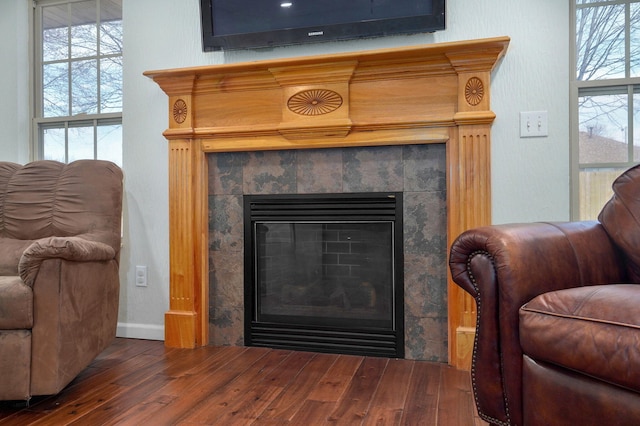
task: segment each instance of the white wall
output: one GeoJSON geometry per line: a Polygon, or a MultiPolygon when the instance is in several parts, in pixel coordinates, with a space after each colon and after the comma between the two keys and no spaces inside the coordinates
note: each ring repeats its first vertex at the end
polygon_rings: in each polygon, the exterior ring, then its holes
{"type": "Polygon", "coordinates": [[[30,120],[29,97],[29,35],[28,16],[30,1],[24,0],[0,0],[0,65],[0,126],[2,133],[0,144],[0,160],[22,163],[29,161],[29,144],[30,120]]]}
{"type": "MultiPolygon", "coordinates": [[[[162,339],[163,322],[169,299],[167,142],[161,134],[168,126],[167,97],[156,84],[141,74],[148,70],[277,58],[499,36],[510,36],[512,40],[507,54],[494,72],[492,84],[492,110],[498,115],[492,129],[492,149],[493,219],[495,223],[569,219],[569,47],[569,3],[555,0],[447,0],[447,30],[429,35],[402,36],[255,51],[202,53],[200,41],[199,0],[124,0],[124,104],[125,238],[121,264],[122,285],[119,335],[124,336],[162,339]],[[522,140],[519,136],[519,111],[547,110],[549,114],[549,137],[522,140]],[[134,265],[148,265],[149,288],[136,288],[134,284],[134,265]]],[[[29,0],[0,0],[0,38],[17,42],[23,6],[29,0]]],[[[0,68],[0,91],[16,101],[18,111],[22,109],[23,94],[15,92],[13,81],[22,79],[23,65],[7,67],[4,42],[1,50],[4,66],[0,68]]],[[[28,139],[21,134],[28,129],[28,123],[21,124],[18,119],[13,133],[21,137],[0,141],[0,159],[20,160],[28,139]]],[[[1,106],[0,122],[5,127],[12,110],[13,104],[1,106]]],[[[20,56],[21,48],[10,47],[6,57],[20,56]]]]}

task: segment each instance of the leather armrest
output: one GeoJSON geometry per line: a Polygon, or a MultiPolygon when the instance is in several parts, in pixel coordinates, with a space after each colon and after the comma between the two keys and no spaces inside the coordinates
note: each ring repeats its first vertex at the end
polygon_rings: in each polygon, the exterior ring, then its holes
{"type": "Polygon", "coordinates": [[[625,282],[626,276],[621,255],[599,223],[595,221],[579,222],[518,224],[500,225],[477,228],[461,234],[452,245],[449,262],[453,280],[476,299],[478,313],[472,367],[474,394],[480,415],[487,421],[498,424],[522,424],[522,352],[519,342],[518,319],[519,307],[538,295],[553,290],[588,285],[625,282]]]}

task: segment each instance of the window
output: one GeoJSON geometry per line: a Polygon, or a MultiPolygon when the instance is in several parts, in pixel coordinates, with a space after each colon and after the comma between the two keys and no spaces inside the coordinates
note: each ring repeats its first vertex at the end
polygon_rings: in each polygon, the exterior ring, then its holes
{"type": "Polygon", "coordinates": [[[572,5],[573,29],[572,34],[574,79],[571,83],[573,155],[572,217],[579,220],[594,219],[611,195],[611,182],[623,171],[634,164],[640,162],[640,124],[640,87],[640,0],[573,0],[572,5]]]}
{"type": "Polygon", "coordinates": [[[37,32],[36,65],[36,87],[35,126],[37,158],[69,162],[79,159],[94,158],[108,160],[122,166],[122,0],[38,0],[35,9],[35,19],[37,32]]]}

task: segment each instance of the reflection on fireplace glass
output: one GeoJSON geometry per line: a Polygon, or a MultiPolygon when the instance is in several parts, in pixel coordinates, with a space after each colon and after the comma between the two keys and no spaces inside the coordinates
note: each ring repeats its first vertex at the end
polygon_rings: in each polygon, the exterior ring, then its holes
{"type": "Polygon", "coordinates": [[[298,324],[326,326],[345,326],[369,328],[393,328],[394,266],[393,239],[393,221],[295,222],[255,222],[256,248],[255,254],[257,287],[255,308],[258,321],[290,323],[293,317],[298,324]]]}

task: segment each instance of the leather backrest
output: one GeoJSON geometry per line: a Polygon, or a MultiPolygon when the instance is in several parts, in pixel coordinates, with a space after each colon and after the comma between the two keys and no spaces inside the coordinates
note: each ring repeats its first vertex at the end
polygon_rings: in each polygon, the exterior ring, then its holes
{"type": "Polygon", "coordinates": [[[123,177],[121,169],[111,162],[98,160],[80,160],[67,164],[51,161],[35,161],[22,166],[14,163],[0,162],[0,238],[9,238],[19,240],[32,240],[48,237],[60,237],[87,234],[114,235],[114,242],[120,240],[123,184],[123,177]]]}
{"type": "Polygon", "coordinates": [[[627,259],[627,271],[632,282],[640,283],[640,164],[627,170],[614,181],[612,186],[614,194],[610,200],[604,206],[598,217],[603,226],[610,237],[624,254],[627,259]]]}

